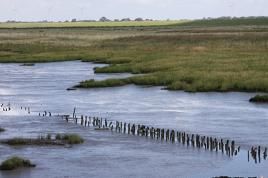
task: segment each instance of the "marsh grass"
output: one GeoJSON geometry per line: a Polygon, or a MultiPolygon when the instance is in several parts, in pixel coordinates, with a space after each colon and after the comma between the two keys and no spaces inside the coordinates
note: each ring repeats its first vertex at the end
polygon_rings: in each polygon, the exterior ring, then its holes
{"type": "Polygon", "coordinates": [[[27,138],[13,138],[5,140],[2,140],[1,143],[13,146],[17,146],[32,145],[41,146],[52,145],[56,145],[63,146],[66,144],[80,144],[84,142],[83,138],[80,136],[76,134],[56,134],[55,139],[53,139],[51,134],[47,134],[46,136],[39,136],[39,137],[35,139],[27,138]]]}
{"type": "Polygon", "coordinates": [[[0,166],[0,170],[12,170],[23,167],[34,167],[37,165],[32,164],[31,161],[26,159],[15,156],[13,157],[12,157],[2,162],[2,164],[0,166]]]}
{"type": "Polygon", "coordinates": [[[92,49],[91,56],[96,51],[96,57],[102,50],[102,54],[108,57],[103,61],[112,65],[95,69],[95,73],[112,73],[129,72],[135,74],[147,74],[140,76],[136,76],[125,79],[109,79],[102,81],[96,81],[92,80],[80,82],[79,87],[91,88],[92,87],[102,87],[121,86],[129,84],[163,86],[171,90],[183,90],[192,92],[223,91],[259,91],[268,92],[268,33],[256,33],[248,34],[212,34],[180,35],[144,36],[124,38],[109,40],[95,46],[96,49],[92,49]],[[123,59],[127,58],[126,63],[123,62],[117,63],[117,58],[123,59]],[[119,46],[125,46],[122,50],[119,46]]]}
{"type": "Polygon", "coordinates": [[[128,72],[134,74],[145,74],[122,79],[110,79],[102,81],[89,80],[81,82],[77,87],[89,88],[121,86],[129,84],[157,86],[163,86],[167,89],[172,90],[181,90],[193,92],[220,91],[237,91],[268,92],[268,27],[267,18],[259,18],[254,20],[250,19],[216,20],[203,20],[181,24],[156,27],[128,27],[98,28],[77,28],[51,29],[47,28],[41,29],[4,29],[0,30],[0,62],[21,62],[26,63],[63,61],[70,60],[80,60],[84,62],[106,63],[111,65],[100,68],[95,68],[95,73],[117,73],[128,72]]]}
{"type": "Polygon", "coordinates": [[[268,95],[257,95],[253,97],[248,101],[252,102],[263,103],[268,103],[268,95]]]}
{"type": "Polygon", "coordinates": [[[61,136],[61,140],[62,140],[68,143],[69,144],[80,144],[84,142],[84,139],[80,136],[77,134],[65,134],[61,136]]]}

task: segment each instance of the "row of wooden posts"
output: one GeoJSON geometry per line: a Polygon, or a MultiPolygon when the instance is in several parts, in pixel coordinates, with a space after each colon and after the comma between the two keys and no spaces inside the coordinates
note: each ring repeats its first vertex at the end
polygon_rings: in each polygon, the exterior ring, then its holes
{"type": "MultiPolygon", "coordinates": [[[[133,124],[124,122],[114,121],[110,121],[97,117],[82,116],[79,118],[77,118],[75,113],[77,108],[74,108],[73,117],[71,117],[68,115],[60,115],[68,122],[72,121],[75,123],[87,127],[93,126],[97,130],[109,130],[121,133],[134,135],[146,137],[153,139],[174,143],[177,142],[184,145],[189,146],[196,148],[201,148],[212,151],[220,152],[224,153],[229,156],[236,156],[240,150],[240,146],[236,146],[235,141],[231,140],[225,140],[197,134],[191,134],[184,132],[176,131],[172,129],[157,128],[140,124],[133,124]]],[[[256,147],[252,147],[248,152],[248,161],[250,161],[250,157],[257,163],[261,163],[261,156],[265,161],[267,158],[267,154],[268,152],[267,147],[262,150],[260,145],[256,147]]],[[[0,106],[5,111],[10,111],[11,109],[10,104],[6,105],[2,104],[0,106]]],[[[45,111],[43,113],[39,113],[39,116],[52,116],[51,112],[45,111]]],[[[25,110],[30,115],[30,107],[21,107],[21,110],[25,110]]]]}
{"type": "Polygon", "coordinates": [[[2,103],[0,106],[1,109],[2,107],[2,111],[10,111],[11,109],[10,103],[6,106],[2,103]]]}
{"type": "Polygon", "coordinates": [[[263,159],[266,160],[267,158],[267,146],[264,150],[262,154],[261,146],[256,146],[258,147],[251,147],[250,151],[249,149],[248,152],[248,162],[250,162],[250,154],[251,156],[251,157],[254,161],[256,163],[261,163],[261,159],[262,161],[261,157],[263,156],[263,159]]]}
{"type": "Polygon", "coordinates": [[[87,127],[92,126],[97,130],[109,130],[121,133],[140,136],[146,137],[159,140],[173,143],[177,142],[187,146],[187,147],[191,147],[208,150],[212,151],[221,152],[229,156],[236,156],[240,150],[240,146],[236,146],[235,141],[231,140],[225,140],[206,136],[202,136],[198,134],[189,134],[185,132],[176,131],[172,129],[157,128],[140,124],[133,124],[124,122],[114,121],[109,121],[106,119],[95,117],[82,116],[78,119],[74,114],[73,117],[69,117],[69,115],[62,115],[66,122],[70,122],[72,121],[76,124],[87,127]]]}
{"type": "MultiPolygon", "coordinates": [[[[9,103],[6,105],[3,104],[3,102],[0,106],[1,109],[2,107],[2,111],[11,111],[11,104],[9,103]]],[[[28,114],[32,113],[30,111],[30,107],[21,107],[23,106],[19,107],[22,109],[20,110],[25,110],[28,114]]]]}
{"type": "MultiPolygon", "coordinates": [[[[134,135],[147,137],[163,141],[175,143],[176,141],[188,147],[190,146],[195,148],[208,150],[212,151],[221,152],[231,157],[237,155],[240,151],[240,146],[236,146],[235,141],[231,140],[227,140],[219,139],[207,136],[202,136],[198,134],[190,134],[183,132],[172,130],[173,129],[156,128],[139,124],[133,124],[124,122],[114,121],[110,121],[97,117],[83,116],[82,114],[80,118],[77,118],[75,114],[72,115],[75,117],[69,117],[69,115],[61,115],[67,122],[73,121],[73,122],[82,126],[89,127],[92,125],[96,130],[109,130],[121,133],[134,135]]],[[[267,148],[264,148],[263,153],[260,146],[256,147],[252,147],[248,152],[248,161],[250,161],[250,154],[255,163],[261,163],[261,156],[262,154],[265,161],[267,158],[267,148]]]]}

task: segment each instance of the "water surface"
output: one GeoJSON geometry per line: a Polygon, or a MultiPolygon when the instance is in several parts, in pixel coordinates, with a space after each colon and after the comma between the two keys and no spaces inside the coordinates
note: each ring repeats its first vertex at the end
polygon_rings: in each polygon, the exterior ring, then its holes
{"type": "Polygon", "coordinates": [[[11,112],[0,112],[0,125],[8,130],[0,134],[0,138],[8,138],[16,136],[35,137],[41,133],[73,132],[81,134],[87,141],[83,144],[72,148],[44,147],[22,147],[16,148],[0,145],[0,161],[11,155],[21,155],[31,159],[38,165],[35,169],[23,170],[6,173],[0,173],[0,177],[54,177],[179,177],[207,177],[223,175],[236,176],[267,176],[267,161],[261,164],[247,163],[247,155],[243,150],[240,157],[230,158],[220,154],[186,148],[180,145],[168,144],[148,139],[108,132],[98,132],[90,128],[84,128],[56,119],[43,119],[33,116],[45,110],[61,114],[71,114],[74,107],[76,107],[78,114],[84,114],[105,117],[110,119],[144,124],[166,128],[173,128],[178,130],[235,140],[245,150],[254,145],[268,146],[268,105],[262,104],[253,104],[248,102],[249,98],[255,95],[254,93],[241,93],[237,92],[221,93],[188,93],[180,91],[173,92],[161,89],[161,87],[141,87],[132,85],[121,87],[98,89],[67,91],[66,88],[76,85],[79,81],[90,79],[102,80],[106,78],[125,77],[129,74],[94,74],[93,68],[100,65],[76,61],[74,62],[63,62],[40,64],[33,66],[21,66],[17,64],[0,64],[0,103],[6,103],[10,102],[13,109],[11,112]],[[31,107],[32,112],[30,116],[20,110],[20,106],[31,107]]]}

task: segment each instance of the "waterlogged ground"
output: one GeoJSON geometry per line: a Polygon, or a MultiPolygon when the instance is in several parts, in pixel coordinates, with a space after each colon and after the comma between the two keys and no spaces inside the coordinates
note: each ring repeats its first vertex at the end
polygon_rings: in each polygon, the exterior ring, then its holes
{"type": "Polygon", "coordinates": [[[12,110],[8,112],[0,112],[0,126],[6,128],[6,132],[0,133],[0,139],[9,138],[17,136],[35,137],[43,133],[78,133],[85,138],[85,143],[71,148],[53,147],[18,147],[14,148],[0,144],[0,161],[12,155],[23,156],[30,159],[37,164],[37,168],[7,172],[0,172],[0,177],[143,177],[208,177],[224,175],[233,176],[263,176],[268,177],[268,161],[256,164],[252,161],[248,163],[246,150],[251,146],[255,145],[268,146],[268,105],[248,103],[248,99],[255,93],[196,93],[174,92],[163,90],[159,87],[145,87],[129,86],[113,88],[67,91],[66,88],[73,86],[82,80],[93,78],[97,80],[112,77],[121,77],[128,76],[127,74],[97,75],[93,74],[93,68],[101,65],[77,62],[70,62],[38,64],[32,67],[15,64],[0,64],[0,103],[11,103],[12,110]],[[234,139],[243,148],[238,157],[230,158],[224,155],[185,147],[178,144],[174,144],[133,136],[115,133],[99,131],[67,123],[55,117],[47,119],[37,117],[38,113],[46,110],[58,114],[71,114],[74,107],[77,107],[78,114],[91,115],[109,118],[113,120],[126,121],[134,123],[142,123],[163,128],[168,128],[211,136],[234,139]],[[20,110],[20,106],[26,106],[31,108],[31,116],[25,112],[20,110]]]}

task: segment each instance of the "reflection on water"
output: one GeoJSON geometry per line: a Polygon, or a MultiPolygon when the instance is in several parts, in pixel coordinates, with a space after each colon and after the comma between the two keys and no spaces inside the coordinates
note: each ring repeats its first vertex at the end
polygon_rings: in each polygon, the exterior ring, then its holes
{"type": "Polygon", "coordinates": [[[213,154],[201,151],[187,149],[179,145],[165,144],[141,138],[107,132],[97,132],[93,130],[70,125],[58,120],[43,120],[30,116],[23,116],[19,109],[6,116],[6,112],[0,112],[0,125],[8,129],[0,138],[5,138],[17,136],[35,136],[40,133],[51,132],[78,132],[86,138],[85,144],[69,149],[25,147],[16,149],[0,145],[0,161],[13,154],[21,155],[34,160],[38,165],[36,169],[11,173],[0,174],[5,177],[14,177],[19,174],[23,177],[61,177],[65,176],[74,177],[182,177],[199,174],[211,176],[227,175],[232,176],[255,176],[268,175],[267,169],[267,163],[256,165],[247,161],[247,150],[253,145],[260,145],[264,147],[268,145],[268,106],[249,103],[248,100],[254,93],[196,93],[174,92],[163,90],[159,87],[145,87],[129,86],[113,88],[67,91],[66,88],[76,85],[79,81],[92,78],[98,80],[113,77],[125,77],[121,74],[97,75],[93,74],[93,68],[100,65],[77,62],[38,64],[32,67],[13,64],[0,64],[0,100],[4,103],[10,102],[12,106],[19,108],[23,105],[31,108],[31,112],[36,114],[45,110],[62,114],[71,114],[74,107],[77,107],[77,114],[84,114],[110,118],[127,122],[137,123],[207,135],[218,137],[229,138],[236,140],[238,144],[242,146],[244,156],[233,159],[217,154],[213,154]],[[75,168],[76,171],[69,171],[75,168]]]}

